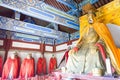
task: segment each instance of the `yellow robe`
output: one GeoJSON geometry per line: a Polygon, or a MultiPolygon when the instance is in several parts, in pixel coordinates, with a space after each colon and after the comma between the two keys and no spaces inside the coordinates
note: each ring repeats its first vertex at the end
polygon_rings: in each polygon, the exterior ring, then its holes
{"type": "MultiPolygon", "coordinates": [[[[113,65],[118,74],[120,74],[120,49],[116,47],[116,46],[113,39],[109,30],[105,24],[98,22],[96,22],[93,24],[92,25],[94,29],[100,37],[105,43],[106,44],[106,48],[111,59],[113,65]]],[[[80,36],[80,40],[79,38],[78,43],[80,43],[82,38],[88,31],[90,27],[89,25],[88,27],[85,27],[87,28],[83,30],[80,36]]]]}

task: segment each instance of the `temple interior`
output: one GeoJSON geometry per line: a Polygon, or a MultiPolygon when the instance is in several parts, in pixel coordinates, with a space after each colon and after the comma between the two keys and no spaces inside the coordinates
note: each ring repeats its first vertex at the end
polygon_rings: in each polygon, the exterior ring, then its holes
{"type": "Polygon", "coordinates": [[[119,80],[120,78],[120,39],[119,34],[120,36],[120,0],[0,0],[0,80],[119,80]]]}

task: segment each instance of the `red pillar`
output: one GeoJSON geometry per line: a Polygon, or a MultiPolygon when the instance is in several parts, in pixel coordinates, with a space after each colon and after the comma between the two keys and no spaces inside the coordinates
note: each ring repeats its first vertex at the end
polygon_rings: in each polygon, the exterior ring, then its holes
{"type": "Polygon", "coordinates": [[[56,39],[54,39],[53,46],[53,53],[56,52],[56,39]]]}
{"type": "Polygon", "coordinates": [[[7,31],[6,32],[6,37],[4,41],[4,48],[5,52],[4,63],[6,61],[9,49],[12,47],[12,42],[11,38],[12,34],[11,33],[13,32],[7,31]]]}
{"type": "Polygon", "coordinates": [[[41,45],[40,50],[43,55],[45,51],[45,43],[41,43],[41,45]]]}
{"type": "Polygon", "coordinates": [[[53,45],[53,52],[56,52],[56,45],[53,45]]]}
{"type": "Polygon", "coordinates": [[[7,39],[7,37],[4,41],[4,47],[5,53],[4,62],[5,62],[7,58],[8,52],[10,49],[12,45],[12,40],[11,39],[7,39]]]}
{"type": "Polygon", "coordinates": [[[71,39],[70,41],[67,42],[67,45],[71,45],[72,43],[71,39]]]}

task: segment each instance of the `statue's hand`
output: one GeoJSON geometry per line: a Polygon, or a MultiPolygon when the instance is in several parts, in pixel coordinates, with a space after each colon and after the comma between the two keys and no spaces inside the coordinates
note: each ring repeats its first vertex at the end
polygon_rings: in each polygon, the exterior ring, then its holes
{"type": "Polygon", "coordinates": [[[74,47],[73,50],[76,52],[78,52],[79,47],[78,49],[78,47],[74,47]]]}
{"type": "Polygon", "coordinates": [[[68,54],[70,55],[74,53],[77,53],[79,48],[78,47],[74,47],[74,48],[70,50],[68,54]]]}

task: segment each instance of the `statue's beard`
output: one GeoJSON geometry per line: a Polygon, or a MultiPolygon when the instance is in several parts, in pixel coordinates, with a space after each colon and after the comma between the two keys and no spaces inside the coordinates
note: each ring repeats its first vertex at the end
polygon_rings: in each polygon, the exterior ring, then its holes
{"type": "Polygon", "coordinates": [[[99,39],[99,38],[96,34],[95,36],[87,38],[83,41],[86,43],[96,43],[99,39]]]}

